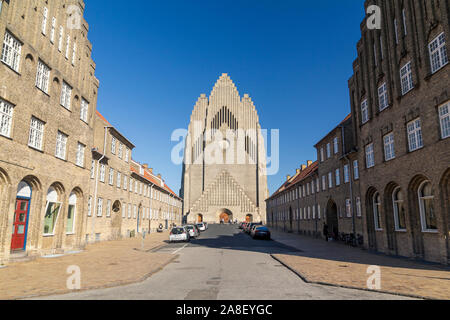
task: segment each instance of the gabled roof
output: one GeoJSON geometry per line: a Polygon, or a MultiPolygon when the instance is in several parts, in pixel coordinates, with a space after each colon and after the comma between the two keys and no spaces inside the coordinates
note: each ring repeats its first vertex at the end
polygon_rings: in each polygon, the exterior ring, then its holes
{"type": "Polygon", "coordinates": [[[182,199],[166,185],[163,180],[159,181],[158,180],[160,179],[157,179],[146,170],[144,170],[144,175],[140,174],[141,173],[132,166],[130,166],[130,168],[131,172],[137,175],[155,185],[171,194],[175,197],[179,199],[182,199]]]}
{"type": "Polygon", "coordinates": [[[350,119],[352,118],[352,114],[350,113],[351,114],[347,115],[345,119],[340,122],[337,126],[326,134],[320,141],[316,143],[314,147],[316,147],[316,149],[318,145],[330,135],[336,131],[339,127],[345,123],[350,119]]]}
{"type": "Polygon", "coordinates": [[[316,172],[317,172],[319,163],[320,162],[316,161],[306,168],[297,174],[287,181],[273,194],[266,200],[268,200],[272,199],[283,193],[285,191],[289,190],[293,188],[299,183],[311,176],[316,172]]]}

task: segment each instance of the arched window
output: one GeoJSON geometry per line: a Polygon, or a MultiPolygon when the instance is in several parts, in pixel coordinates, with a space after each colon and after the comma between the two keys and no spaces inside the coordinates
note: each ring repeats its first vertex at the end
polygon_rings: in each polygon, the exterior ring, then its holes
{"type": "Polygon", "coordinates": [[[382,230],[381,223],[381,198],[379,193],[378,192],[374,195],[373,200],[373,212],[374,216],[375,228],[377,230],[382,230]]]}
{"type": "Polygon", "coordinates": [[[54,235],[54,231],[59,213],[61,205],[58,201],[58,195],[56,190],[52,187],[48,188],[47,198],[46,211],[44,221],[44,235],[54,235]]]}
{"type": "Polygon", "coordinates": [[[431,184],[428,180],[427,182],[422,183],[418,190],[418,194],[420,215],[422,227],[422,231],[437,231],[437,223],[436,216],[434,208],[434,197],[431,184]]]}
{"type": "Polygon", "coordinates": [[[75,193],[71,193],[70,197],[69,198],[69,202],[67,218],[66,231],[67,234],[72,234],[76,231],[74,229],[75,223],[74,225],[76,211],[77,197],[75,193]]]}
{"type": "Polygon", "coordinates": [[[403,194],[400,188],[400,186],[393,191],[393,207],[395,226],[395,230],[398,231],[405,231],[406,229],[406,214],[404,204],[404,199],[403,194]]]}

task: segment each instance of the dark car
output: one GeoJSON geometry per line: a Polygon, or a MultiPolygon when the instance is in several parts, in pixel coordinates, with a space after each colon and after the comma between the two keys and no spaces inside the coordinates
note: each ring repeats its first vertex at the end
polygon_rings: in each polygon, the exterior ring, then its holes
{"type": "Polygon", "coordinates": [[[263,226],[255,226],[252,231],[251,234],[254,239],[265,239],[269,240],[271,239],[271,235],[270,231],[267,227],[263,226]]]}
{"type": "Polygon", "coordinates": [[[258,223],[249,223],[246,229],[244,230],[249,234],[250,234],[252,230],[253,227],[256,226],[260,226],[263,224],[260,222],[258,223]]]}

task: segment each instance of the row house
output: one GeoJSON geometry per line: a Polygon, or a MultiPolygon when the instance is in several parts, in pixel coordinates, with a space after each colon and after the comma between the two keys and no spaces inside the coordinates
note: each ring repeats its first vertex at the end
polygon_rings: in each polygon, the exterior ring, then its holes
{"type": "Polygon", "coordinates": [[[97,110],[95,119],[94,138],[94,147],[92,148],[91,179],[90,191],[87,208],[87,225],[85,237],[86,242],[93,242],[118,239],[126,237],[133,237],[139,234],[154,232],[158,228],[168,229],[170,225],[181,223],[181,200],[163,181],[161,175],[153,176],[153,169],[149,169],[147,165],[142,165],[132,159],[132,152],[135,146],[113,126],[97,110]]]}
{"type": "Polygon", "coordinates": [[[99,83],[95,76],[95,64],[91,58],[92,45],[87,38],[89,26],[83,18],[84,2],[79,0],[67,1],[52,0],[26,1],[10,0],[0,2],[0,38],[2,42],[0,61],[0,263],[27,255],[51,254],[78,249],[84,241],[83,235],[86,218],[83,214],[75,218],[75,212],[86,211],[89,191],[89,164],[91,160],[89,149],[93,142],[94,119],[99,83]],[[67,11],[69,7],[80,14],[78,24],[70,24],[67,11]]]}
{"type": "Polygon", "coordinates": [[[388,0],[384,1],[365,1],[365,7],[374,4],[380,6],[382,16],[380,29],[368,29],[365,20],[361,25],[361,38],[357,45],[357,58],[353,64],[353,75],[349,81],[349,90],[355,135],[359,152],[361,201],[363,210],[363,231],[367,248],[388,254],[422,259],[435,262],[448,263],[450,256],[450,209],[449,205],[450,179],[450,70],[448,57],[450,32],[449,27],[449,4],[447,0],[420,1],[416,0],[401,1],[388,0]]]}

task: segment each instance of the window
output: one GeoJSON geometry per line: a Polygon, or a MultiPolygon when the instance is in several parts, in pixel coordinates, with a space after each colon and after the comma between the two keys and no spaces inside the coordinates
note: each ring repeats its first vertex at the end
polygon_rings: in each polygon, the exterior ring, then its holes
{"type": "Polygon", "coordinates": [[[50,40],[53,45],[55,38],[55,34],[56,22],[56,18],[54,17],[53,16],[51,25],[50,40]]]}
{"type": "Polygon", "coordinates": [[[330,158],[331,158],[331,145],[329,142],[327,145],[327,159],[330,158]]]}
{"type": "Polygon", "coordinates": [[[409,147],[409,151],[412,152],[416,150],[421,149],[423,146],[423,141],[421,127],[421,121],[420,119],[416,119],[408,124],[407,127],[408,135],[409,147]]]}
{"type": "Polygon", "coordinates": [[[426,181],[419,187],[418,195],[419,199],[420,218],[421,218],[422,231],[426,232],[429,231],[437,231],[437,220],[434,208],[434,197],[431,184],[430,182],[426,181]]]}
{"type": "Polygon", "coordinates": [[[134,191],[137,195],[138,191],[138,182],[136,179],[134,182],[134,191]]]}
{"type": "Polygon", "coordinates": [[[346,217],[348,218],[352,217],[352,207],[350,198],[345,200],[346,204],[346,217]]]}
{"type": "Polygon", "coordinates": [[[374,195],[373,200],[373,209],[375,228],[377,230],[382,230],[381,225],[381,198],[379,193],[378,192],[374,195]]]}
{"type": "Polygon", "coordinates": [[[328,186],[330,189],[333,188],[333,177],[332,172],[329,172],[328,177],[328,186]]]}
{"type": "Polygon", "coordinates": [[[95,175],[95,160],[92,160],[91,163],[91,179],[94,179],[95,175]]]}
{"type": "Polygon", "coordinates": [[[72,87],[68,85],[64,80],[63,82],[61,94],[60,104],[64,107],[69,110],[71,109],[71,103],[72,87]]]}
{"type": "Polygon", "coordinates": [[[48,93],[49,80],[50,76],[50,68],[46,65],[40,60],[39,59],[38,66],[36,80],[36,87],[40,89],[46,93],[48,93]]]}
{"type": "Polygon", "coordinates": [[[357,160],[353,161],[354,179],[354,180],[358,180],[359,178],[359,165],[357,160]]]}
{"type": "Polygon", "coordinates": [[[21,53],[22,44],[10,33],[6,30],[3,44],[1,60],[3,62],[17,72],[19,72],[19,69],[21,53]]]}
{"type": "Polygon", "coordinates": [[[406,15],[405,9],[403,9],[402,12],[403,27],[404,31],[404,35],[406,36],[407,34],[407,30],[406,15]]]}
{"type": "Polygon", "coordinates": [[[5,137],[10,137],[11,131],[13,112],[13,106],[5,101],[0,99],[0,135],[7,136],[5,137]]]}
{"type": "Polygon", "coordinates": [[[39,150],[42,150],[42,145],[44,130],[44,122],[43,122],[38,119],[34,117],[32,117],[31,121],[29,138],[29,142],[28,144],[29,146],[39,150]]]}
{"type": "Polygon", "coordinates": [[[98,198],[97,209],[97,215],[98,217],[102,217],[103,213],[103,200],[102,198],[98,198]]]}
{"type": "Polygon", "coordinates": [[[316,218],[316,209],[315,204],[312,208],[312,216],[315,221],[316,218]]]}
{"type": "Polygon", "coordinates": [[[386,83],[383,83],[378,89],[379,106],[379,110],[380,112],[384,110],[388,107],[388,98],[387,87],[386,83]]]}
{"type": "Polygon", "coordinates": [[[123,181],[124,179],[123,184],[123,189],[126,190],[127,190],[128,183],[127,180],[127,176],[125,175],[124,174],[123,181]]]}
{"type": "Polygon", "coordinates": [[[122,210],[122,218],[126,218],[126,210],[127,206],[126,203],[123,203],[122,210]]]}
{"type": "Polygon", "coordinates": [[[56,147],[55,156],[60,159],[65,160],[66,158],[66,149],[68,136],[63,133],[59,131],[58,130],[56,142],[56,147]]]}
{"type": "Polygon", "coordinates": [[[107,200],[106,216],[106,217],[110,217],[111,215],[111,200],[107,200]]]}
{"type": "Polygon", "coordinates": [[[75,43],[73,44],[72,57],[72,62],[71,62],[74,67],[76,60],[77,48],[77,44],[75,43]]]}
{"type": "Polygon", "coordinates": [[[394,23],[395,39],[397,45],[399,43],[398,32],[398,26],[397,19],[394,19],[394,23]]]}
{"type": "Polygon", "coordinates": [[[362,215],[361,205],[361,201],[360,197],[357,197],[356,200],[356,209],[357,217],[361,217],[362,215]]]}
{"type": "Polygon", "coordinates": [[[64,28],[61,26],[60,25],[59,32],[58,49],[60,53],[62,50],[63,41],[64,33],[64,28]]]}
{"type": "Polygon", "coordinates": [[[374,149],[373,144],[369,144],[371,145],[366,146],[366,168],[371,168],[375,166],[374,157],[374,149]]]}
{"type": "Polygon", "coordinates": [[[100,167],[100,180],[101,182],[105,182],[105,172],[106,168],[104,164],[101,164],[100,167]]]}
{"type": "Polygon", "coordinates": [[[340,169],[336,169],[335,173],[336,181],[336,186],[339,186],[341,184],[340,175],[340,169]]]}
{"type": "Polygon", "coordinates": [[[315,192],[315,183],[314,178],[311,182],[311,193],[314,194],[315,192]]]}
{"type": "Polygon", "coordinates": [[[122,143],[119,143],[119,147],[118,156],[121,160],[123,157],[123,147],[122,143]]]}
{"type": "Polygon", "coordinates": [[[345,165],[344,168],[344,183],[349,183],[350,178],[350,174],[349,165],[345,165]]]}
{"type": "Polygon", "coordinates": [[[110,168],[109,173],[109,185],[113,185],[114,181],[113,178],[114,180],[114,172],[113,168],[110,168]]]}
{"type": "Polygon", "coordinates": [[[400,73],[402,91],[402,95],[404,95],[414,88],[413,80],[412,77],[411,62],[409,62],[401,68],[400,73]]]}
{"type": "Polygon", "coordinates": [[[442,139],[444,139],[450,137],[450,111],[449,113],[450,106],[450,102],[448,102],[444,105],[439,107],[439,114],[441,130],[441,135],[442,139]]]}
{"type": "Polygon", "coordinates": [[[92,196],[89,196],[88,205],[88,215],[89,217],[92,216],[92,196]]]}
{"type": "Polygon", "coordinates": [[[79,167],[84,167],[85,149],[86,146],[84,144],[80,143],[78,143],[77,148],[76,161],[76,165],[81,166],[79,167]]]}
{"type": "Polygon", "coordinates": [[[66,45],[65,58],[67,59],[69,58],[70,42],[70,35],[67,35],[66,41],[66,45]]]}
{"type": "Polygon", "coordinates": [[[121,173],[119,172],[117,172],[117,188],[120,188],[121,186],[121,173]]]}
{"type": "Polygon", "coordinates": [[[72,193],[69,198],[69,203],[67,216],[66,231],[67,234],[72,234],[74,233],[75,223],[74,225],[76,210],[76,206],[77,198],[76,194],[72,193]]]}
{"type": "Polygon", "coordinates": [[[56,191],[53,187],[50,187],[47,194],[47,201],[46,208],[44,220],[44,228],[43,235],[53,235],[59,213],[60,212],[61,204],[58,200],[58,195],[56,191]]]}
{"type": "Polygon", "coordinates": [[[326,176],[322,176],[322,190],[325,191],[326,189],[326,176]]]}
{"type": "Polygon", "coordinates": [[[339,140],[336,136],[336,138],[334,138],[334,154],[337,154],[339,151],[339,140]]]}
{"type": "Polygon", "coordinates": [[[43,10],[43,18],[41,28],[42,34],[46,35],[47,22],[48,16],[48,11],[47,7],[44,7],[43,10]]]}
{"type": "Polygon", "coordinates": [[[322,148],[324,147],[320,148],[320,156],[321,162],[324,162],[325,158],[324,160],[324,148],[322,148]]]}
{"type": "Polygon", "coordinates": [[[362,124],[364,124],[368,122],[369,120],[369,116],[368,103],[366,98],[361,104],[361,112],[362,124]]]}
{"type": "Polygon", "coordinates": [[[125,161],[128,162],[129,160],[129,150],[127,147],[125,155],[125,161]]]}
{"type": "Polygon", "coordinates": [[[316,192],[319,193],[320,191],[320,181],[318,177],[316,180],[316,192]]]}
{"type": "Polygon", "coordinates": [[[432,73],[435,73],[447,64],[448,64],[448,58],[446,48],[445,35],[446,34],[442,33],[432,41],[429,45],[429,52],[430,56],[432,73]]]}
{"type": "Polygon", "coordinates": [[[89,107],[89,103],[84,99],[82,99],[81,104],[81,108],[80,106],[81,111],[80,112],[80,119],[83,121],[87,123],[89,107]]]}
{"type": "Polygon", "coordinates": [[[137,215],[137,207],[138,206],[134,205],[133,210],[133,218],[136,219],[137,215]]]}
{"type": "Polygon", "coordinates": [[[132,218],[131,217],[132,205],[130,204],[128,204],[128,219],[132,218]]]}
{"type": "Polygon", "coordinates": [[[394,190],[392,199],[393,201],[393,210],[394,214],[395,230],[398,231],[405,231],[406,229],[406,214],[404,204],[404,199],[403,194],[400,188],[399,187],[394,190]]]}
{"type": "Polygon", "coordinates": [[[112,137],[111,148],[111,152],[112,154],[116,154],[116,138],[114,137],[112,137]]]}
{"type": "Polygon", "coordinates": [[[391,133],[389,134],[384,136],[384,145],[385,161],[389,161],[395,158],[394,136],[394,135],[395,134],[391,133]]]}
{"type": "Polygon", "coordinates": [[[133,180],[134,179],[130,178],[129,185],[129,191],[132,192],[133,190],[133,180]]]}

